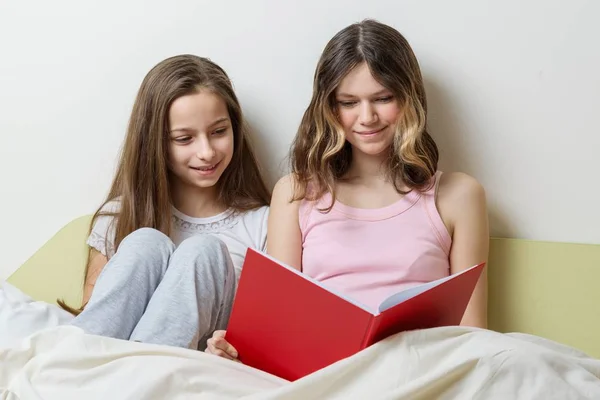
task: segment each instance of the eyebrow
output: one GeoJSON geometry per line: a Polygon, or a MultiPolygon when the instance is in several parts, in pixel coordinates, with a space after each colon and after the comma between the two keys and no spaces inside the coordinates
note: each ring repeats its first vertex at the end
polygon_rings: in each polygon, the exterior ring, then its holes
{"type": "MultiPolygon", "coordinates": [[[[390,93],[391,91],[387,89],[383,89],[371,95],[374,96],[378,96],[383,94],[390,93]]],[[[343,93],[338,93],[337,96],[340,97],[358,97],[356,96],[351,94],[343,93]]]]}
{"type": "MultiPolygon", "coordinates": [[[[229,121],[229,117],[221,117],[216,120],[209,125],[208,128],[209,129],[223,122],[228,121],[229,121]]],[[[191,132],[195,131],[195,130],[191,128],[184,127],[182,128],[178,128],[170,130],[170,133],[181,131],[182,132],[191,132]]]]}

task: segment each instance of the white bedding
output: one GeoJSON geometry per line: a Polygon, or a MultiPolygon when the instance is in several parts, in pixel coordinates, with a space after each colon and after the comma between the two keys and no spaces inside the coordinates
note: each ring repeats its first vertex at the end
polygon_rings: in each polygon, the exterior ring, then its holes
{"type": "Polygon", "coordinates": [[[4,281],[0,279],[0,348],[5,348],[20,342],[23,338],[40,330],[65,324],[73,318],[71,314],[57,306],[54,306],[44,302],[34,300],[18,289],[4,281]]]}
{"type": "MultiPolygon", "coordinates": [[[[600,399],[600,362],[570,348],[532,336],[515,334],[502,334],[470,328],[452,327],[410,332],[397,335],[377,344],[354,356],[292,383],[243,365],[191,350],[130,342],[88,335],[76,328],[50,321],[50,326],[20,340],[4,341],[5,345],[0,347],[0,399],[86,399],[272,399],[547,399],[600,399]]],[[[6,323],[2,316],[6,309],[0,306],[0,322],[6,323]]],[[[2,325],[0,336],[11,330],[2,325]]]]}

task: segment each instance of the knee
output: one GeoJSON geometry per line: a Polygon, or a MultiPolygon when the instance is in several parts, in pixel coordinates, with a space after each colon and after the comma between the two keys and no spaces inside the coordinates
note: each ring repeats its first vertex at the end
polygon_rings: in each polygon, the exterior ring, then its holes
{"type": "Polygon", "coordinates": [[[225,271],[226,275],[233,271],[233,267],[227,247],[224,242],[212,235],[195,235],[183,241],[176,250],[176,254],[186,259],[196,261],[191,264],[206,271],[221,274],[225,271]]]}
{"type": "Polygon", "coordinates": [[[190,252],[196,254],[210,254],[214,253],[221,254],[228,251],[225,243],[216,237],[211,235],[195,235],[185,240],[179,245],[178,250],[186,252],[190,252]]]}
{"type": "Polygon", "coordinates": [[[133,248],[146,252],[152,252],[154,251],[171,253],[174,251],[175,247],[172,241],[168,236],[156,229],[146,227],[135,230],[124,238],[118,248],[124,247],[133,248]]]}

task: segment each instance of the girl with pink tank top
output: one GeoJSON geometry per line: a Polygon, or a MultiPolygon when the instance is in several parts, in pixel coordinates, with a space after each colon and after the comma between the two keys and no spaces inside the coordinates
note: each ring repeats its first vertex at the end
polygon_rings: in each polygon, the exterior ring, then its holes
{"type": "Polygon", "coordinates": [[[302,271],[312,277],[373,309],[377,309],[387,297],[409,287],[432,281],[447,276],[450,272],[449,255],[451,247],[451,238],[436,208],[435,196],[442,173],[437,173],[433,178],[433,187],[423,192],[412,191],[387,207],[369,209],[352,207],[336,201],[328,214],[318,211],[332,202],[329,192],[316,202],[301,200],[299,208],[299,225],[302,238],[302,271]]]}
{"type": "MultiPolygon", "coordinates": [[[[391,27],[369,19],[342,29],[326,45],[315,71],[312,99],[303,117],[291,149],[291,173],[276,184],[273,194],[268,225],[267,251],[270,255],[358,301],[374,308],[391,293],[452,274],[487,260],[489,239],[485,194],[481,186],[473,177],[460,173],[441,173],[438,169],[438,148],[426,128],[427,106],[424,86],[417,59],[405,38],[391,27]]],[[[464,315],[462,324],[485,328],[487,324],[486,274],[485,269],[464,315]]],[[[208,342],[208,352],[232,359],[238,357],[235,349],[224,340],[224,331],[217,331],[208,342]]]]}

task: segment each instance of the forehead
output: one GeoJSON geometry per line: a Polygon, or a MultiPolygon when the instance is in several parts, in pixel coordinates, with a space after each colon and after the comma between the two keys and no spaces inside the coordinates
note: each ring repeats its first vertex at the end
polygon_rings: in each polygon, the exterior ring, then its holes
{"type": "Polygon", "coordinates": [[[173,101],[169,110],[169,120],[171,128],[174,129],[182,125],[197,127],[201,127],[209,125],[217,119],[223,117],[229,117],[226,103],[220,96],[208,90],[201,90],[198,92],[182,96],[173,101]]]}
{"type": "Polygon", "coordinates": [[[367,97],[379,92],[388,90],[378,82],[374,78],[366,63],[363,62],[351,70],[342,80],[336,89],[336,95],[347,95],[359,97],[367,96],[367,97]]]}

